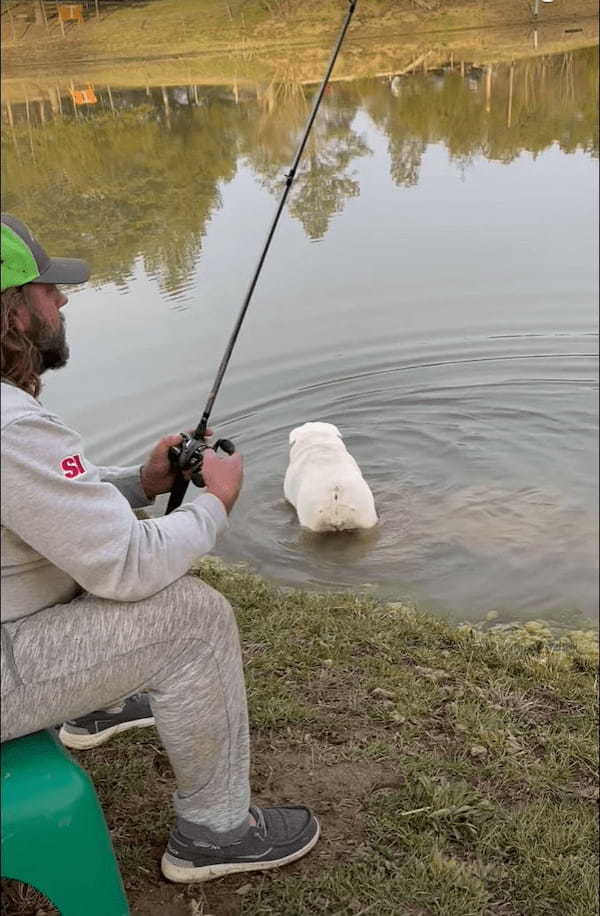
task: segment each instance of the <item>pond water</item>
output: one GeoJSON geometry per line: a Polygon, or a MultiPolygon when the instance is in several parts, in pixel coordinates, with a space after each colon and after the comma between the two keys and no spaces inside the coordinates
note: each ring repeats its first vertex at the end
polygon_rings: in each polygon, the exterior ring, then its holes
{"type": "MultiPolygon", "coordinates": [[[[465,67],[331,84],[213,412],[214,430],[234,440],[245,458],[245,488],[216,554],[240,561],[282,584],[358,588],[475,620],[494,610],[499,621],[539,617],[574,623],[597,614],[597,330],[596,326],[597,48],[577,52],[495,67],[489,82],[483,69],[465,67]],[[315,537],[301,531],[282,491],[290,428],[314,419],[337,423],[374,493],[381,524],[369,535],[315,537]]],[[[95,87],[96,104],[73,107],[68,95],[41,85],[39,99],[13,105],[3,141],[3,208],[24,218],[52,252],[84,255],[94,265],[93,281],[73,294],[66,313],[72,357],[67,369],[47,377],[43,400],[84,433],[92,459],[105,463],[140,461],[160,435],[197,424],[256,261],[307,114],[314,87],[245,88],[191,86],[124,88],[95,87]]]]}

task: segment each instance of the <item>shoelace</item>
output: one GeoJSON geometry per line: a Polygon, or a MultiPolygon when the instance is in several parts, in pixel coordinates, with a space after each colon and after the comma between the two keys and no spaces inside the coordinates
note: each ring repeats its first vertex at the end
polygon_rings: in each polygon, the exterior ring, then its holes
{"type": "Polygon", "coordinates": [[[256,828],[263,837],[266,837],[267,829],[265,820],[264,815],[261,808],[255,807],[251,807],[250,812],[254,818],[256,822],[256,828]]]}

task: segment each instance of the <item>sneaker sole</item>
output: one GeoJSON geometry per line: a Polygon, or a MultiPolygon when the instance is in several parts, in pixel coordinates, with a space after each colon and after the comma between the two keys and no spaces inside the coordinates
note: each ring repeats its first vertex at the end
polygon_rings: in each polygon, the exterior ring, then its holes
{"type": "Polygon", "coordinates": [[[148,727],[154,725],[155,721],[154,717],[144,718],[131,722],[124,722],[108,728],[97,734],[82,734],[69,732],[63,725],[59,732],[59,738],[64,745],[72,749],[87,749],[99,746],[103,744],[115,735],[134,728],[139,728],[148,727]]]}
{"type": "Polygon", "coordinates": [[[320,835],[320,827],[317,821],[317,829],[315,834],[305,846],[291,854],[280,859],[260,862],[249,862],[223,863],[197,867],[181,866],[176,865],[165,853],[162,858],[161,869],[164,876],[171,881],[181,883],[200,883],[232,874],[257,871],[262,871],[286,865],[306,855],[316,844],[320,835]]]}

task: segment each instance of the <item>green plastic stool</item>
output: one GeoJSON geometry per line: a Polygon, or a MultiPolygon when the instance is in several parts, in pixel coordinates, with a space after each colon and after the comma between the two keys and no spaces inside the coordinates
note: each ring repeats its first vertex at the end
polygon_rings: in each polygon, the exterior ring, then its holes
{"type": "Polygon", "coordinates": [[[31,885],[44,894],[64,916],[128,916],[129,910],[107,826],[91,780],[85,771],[75,762],[52,732],[42,731],[1,744],[1,872],[3,877],[15,879],[31,885]]]}

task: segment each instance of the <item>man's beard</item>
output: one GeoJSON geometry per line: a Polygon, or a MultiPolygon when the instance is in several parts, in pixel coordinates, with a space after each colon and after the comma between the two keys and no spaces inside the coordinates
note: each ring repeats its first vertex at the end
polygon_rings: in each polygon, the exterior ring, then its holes
{"type": "Polygon", "coordinates": [[[40,374],[49,369],[57,369],[66,365],[69,357],[69,348],[66,340],[65,317],[59,314],[60,324],[58,328],[54,328],[42,323],[36,316],[29,335],[31,341],[37,349],[40,357],[41,363],[40,374]]]}

